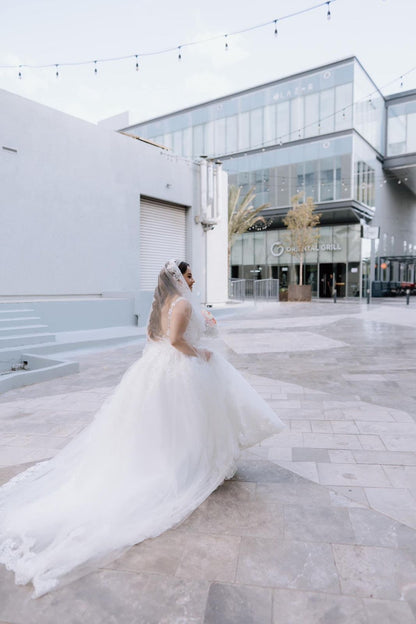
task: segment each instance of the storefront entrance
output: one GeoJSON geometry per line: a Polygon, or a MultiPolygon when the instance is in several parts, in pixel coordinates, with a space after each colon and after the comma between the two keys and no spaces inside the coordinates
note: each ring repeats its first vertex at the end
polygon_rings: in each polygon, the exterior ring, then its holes
{"type": "Polygon", "coordinates": [[[320,273],[319,298],[325,298],[332,297],[335,289],[338,297],[342,298],[346,296],[346,263],[328,263],[319,265],[320,273]]]}

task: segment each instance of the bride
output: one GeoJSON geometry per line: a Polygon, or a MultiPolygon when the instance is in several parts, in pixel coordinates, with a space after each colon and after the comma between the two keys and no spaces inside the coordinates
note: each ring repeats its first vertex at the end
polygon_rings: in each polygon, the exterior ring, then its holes
{"type": "Polygon", "coordinates": [[[33,583],[34,598],[73,580],[114,559],[133,544],[158,535],[181,522],[225,480],[234,474],[240,450],[253,445],[282,429],[283,425],[274,412],[231,365],[218,354],[198,346],[206,324],[192,292],[194,282],[189,264],[170,260],[160,271],[147,329],[148,341],[142,357],[127,370],[120,383],[86,428],[52,459],[36,464],[0,488],[0,562],[14,572],[16,584],[33,583]]]}

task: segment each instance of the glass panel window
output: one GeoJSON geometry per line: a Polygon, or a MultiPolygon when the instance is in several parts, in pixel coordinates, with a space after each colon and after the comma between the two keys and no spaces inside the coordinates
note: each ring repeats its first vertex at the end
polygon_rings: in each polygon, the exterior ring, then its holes
{"type": "Polygon", "coordinates": [[[190,127],[183,130],[183,152],[182,152],[185,157],[192,157],[192,128],[190,127]]]}
{"type": "Polygon", "coordinates": [[[328,89],[320,92],[320,134],[323,134],[333,132],[334,128],[334,104],[335,106],[334,89],[328,89]]]}
{"type": "Polygon", "coordinates": [[[298,97],[291,101],[291,116],[290,121],[291,131],[290,140],[297,140],[303,138],[304,134],[303,125],[304,127],[304,119],[303,108],[304,102],[303,98],[298,97]]]}
{"type": "Polygon", "coordinates": [[[330,201],[334,199],[334,166],[333,158],[325,158],[320,161],[321,166],[320,175],[320,201],[330,201]]]}
{"type": "Polygon", "coordinates": [[[250,139],[249,130],[249,113],[245,112],[246,113],[241,113],[238,117],[238,147],[239,151],[243,150],[248,149],[249,145],[249,137],[250,139]]]}
{"type": "Polygon", "coordinates": [[[211,157],[214,156],[214,122],[211,121],[206,124],[205,123],[204,132],[205,135],[204,140],[206,155],[211,157]]]}
{"type": "Polygon", "coordinates": [[[226,137],[225,130],[226,126],[224,118],[220,118],[214,122],[215,126],[215,155],[223,155],[226,151],[226,137]]]}
{"type": "Polygon", "coordinates": [[[263,146],[263,135],[262,131],[263,121],[263,109],[258,109],[250,112],[250,148],[254,149],[263,146]]]}
{"type": "Polygon", "coordinates": [[[276,137],[276,105],[269,105],[264,107],[263,126],[263,132],[264,144],[266,145],[273,142],[276,137]]]}
{"type": "Polygon", "coordinates": [[[237,151],[237,116],[226,117],[226,153],[232,153],[237,151]]]}
{"type": "Polygon", "coordinates": [[[316,93],[305,96],[305,126],[304,133],[305,137],[315,136],[319,134],[319,94],[316,93]]]}
{"type": "Polygon", "coordinates": [[[193,127],[193,153],[194,157],[198,158],[200,156],[205,155],[204,142],[204,125],[198,125],[193,127]]]}
{"type": "Polygon", "coordinates": [[[182,155],[182,131],[177,131],[173,133],[173,150],[176,154],[181,155],[182,155]]]}
{"type": "Polygon", "coordinates": [[[352,127],[352,83],[341,85],[336,87],[335,92],[335,130],[338,131],[352,127]]]}
{"type": "Polygon", "coordinates": [[[277,136],[281,138],[283,142],[288,142],[290,134],[289,131],[289,119],[290,115],[289,110],[289,102],[283,102],[278,104],[277,109],[277,136]]]}

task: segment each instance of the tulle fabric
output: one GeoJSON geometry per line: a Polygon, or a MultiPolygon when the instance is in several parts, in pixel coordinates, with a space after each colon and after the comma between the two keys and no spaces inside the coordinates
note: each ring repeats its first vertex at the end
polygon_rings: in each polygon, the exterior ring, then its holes
{"type": "MultiPolygon", "coordinates": [[[[279,431],[283,425],[274,412],[221,355],[214,353],[209,361],[184,355],[164,340],[148,343],[141,358],[129,368],[113,394],[103,405],[90,425],[52,459],[36,465],[13,479],[0,489],[0,561],[14,571],[17,584],[34,583],[34,598],[117,557],[124,549],[149,537],[154,537],[183,520],[225,479],[233,475],[240,449],[250,446],[279,431]]],[[[192,342],[196,341],[199,325],[190,323],[188,339],[192,342]]]]}

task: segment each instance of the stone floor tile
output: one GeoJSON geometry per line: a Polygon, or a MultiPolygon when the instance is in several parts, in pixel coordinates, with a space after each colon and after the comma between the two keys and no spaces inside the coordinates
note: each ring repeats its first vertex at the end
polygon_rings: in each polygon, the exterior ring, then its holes
{"type": "Polygon", "coordinates": [[[328,450],[329,458],[331,463],[355,463],[354,454],[353,456],[353,451],[345,450],[328,450]]]}
{"type": "Polygon", "coordinates": [[[176,571],[176,577],[187,579],[216,581],[227,582],[233,582],[235,578],[240,545],[240,537],[220,535],[202,535],[187,535],[183,542],[183,550],[181,559],[178,567],[176,571]]]}
{"type": "Polygon", "coordinates": [[[348,509],[333,507],[306,507],[301,504],[296,505],[284,505],[284,511],[285,529],[284,531],[285,539],[312,542],[335,543],[355,543],[355,537],[349,514],[348,509]]]}
{"type": "Polygon", "coordinates": [[[356,462],[360,464],[379,464],[384,465],[416,466],[416,452],[384,451],[355,450],[352,453],[356,462]]]}
{"type": "Polygon", "coordinates": [[[268,483],[258,484],[256,490],[256,499],[262,501],[275,502],[281,504],[297,504],[300,500],[305,505],[310,506],[330,504],[330,497],[328,489],[303,479],[299,482],[277,483],[268,483]]]}
{"type": "Polygon", "coordinates": [[[337,434],[340,433],[356,434],[360,433],[358,427],[354,422],[341,420],[343,421],[331,421],[330,420],[333,432],[337,434]]]}
{"type": "Polygon", "coordinates": [[[416,552],[416,531],[385,515],[371,509],[359,508],[349,510],[350,519],[355,535],[355,543],[359,545],[373,546],[377,546],[389,548],[399,548],[416,552]]]}
{"type": "Polygon", "coordinates": [[[353,487],[343,486],[333,486],[330,491],[341,496],[343,496],[361,505],[368,506],[369,505],[368,500],[365,494],[364,488],[352,486],[353,487]]]}
{"type": "Polygon", "coordinates": [[[370,599],[364,599],[363,601],[368,619],[368,623],[383,624],[416,624],[416,618],[411,609],[408,603],[401,601],[394,601],[370,599]]]}
{"type": "Polygon", "coordinates": [[[315,462],[311,462],[301,461],[303,462],[286,461],[278,460],[279,465],[304,478],[312,481],[319,484],[319,479],[317,470],[315,462]]]}
{"type": "Polygon", "coordinates": [[[305,420],[291,420],[290,423],[290,428],[291,432],[297,432],[295,431],[304,432],[310,432],[311,430],[311,424],[309,421],[305,420]]]}
{"type": "Polygon", "coordinates": [[[269,460],[279,462],[280,460],[285,461],[292,461],[292,457],[293,449],[289,448],[275,447],[277,448],[269,447],[268,446],[267,457],[269,460]]]}
{"type": "Polygon", "coordinates": [[[294,447],[292,450],[292,460],[295,462],[330,462],[330,455],[327,449],[303,448],[294,447]]]}
{"type": "Polygon", "coordinates": [[[408,435],[416,437],[416,423],[400,422],[357,422],[357,427],[362,434],[389,434],[408,435]]]}
{"type": "Polygon", "coordinates": [[[382,433],[380,437],[385,446],[386,450],[397,451],[413,452],[416,448],[416,435],[393,435],[382,433]]]}
{"type": "Polygon", "coordinates": [[[352,545],[335,544],[333,548],[336,565],[339,571],[342,593],[370,598],[377,598],[391,600],[400,600],[404,586],[415,582],[416,574],[416,554],[413,555],[409,552],[387,548],[352,545]]]}
{"type": "Polygon", "coordinates": [[[252,462],[239,461],[237,471],[233,479],[239,481],[259,483],[285,483],[290,482],[295,483],[301,481],[301,478],[276,464],[268,461],[259,460],[255,462],[251,461],[252,462]]]}
{"type": "Polygon", "coordinates": [[[338,577],[333,558],[331,548],[328,544],[248,537],[242,539],[240,555],[237,573],[237,582],[242,584],[255,585],[266,587],[275,587],[323,591],[339,593],[339,586],[338,577]]]}
{"type": "MultiPolygon", "coordinates": [[[[330,594],[326,593],[280,589],[274,589],[273,594],[273,624],[371,624],[367,617],[364,605],[361,599],[355,597],[330,594]]],[[[375,619],[373,624],[379,623],[375,619]]]]}
{"type": "Polygon", "coordinates": [[[303,437],[303,446],[314,448],[343,449],[360,449],[362,448],[359,437],[357,435],[347,434],[337,434],[313,433],[309,434],[304,432],[303,437]]]}
{"type": "Polygon", "coordinates": [[[353,499],[339,493],[332,489],[329,490],[331,507],[352,508],[362,508],[364,504],[354,501],[353,499]]]}
{"type": "Polygon", "coordinates": [[[383,408],[369,409],[363,406],[363,408],[343,410],[343,412],[347,415],[349,420],[353,420],[359,422],[367,421],[388,422],[394,422],[395,418],[391,414],[390,410],[383,410],[383,408]]]}
{"type": "Polygon", "coordinates": [[[402,466],[397,465],[393,466],[384,466],[384,470],[393,486],[396,488],[407,488],[412,491],[416,492],[416,466],[402,466]]]}
{"type": "Polygon", "coordinates": [[[331,424],[331,422],[327,420],[316,420],[311,422],[311,426],[313,434],[314,433],[332,433],[333,431],[331,424]]]}
{"type": "MultiPolygon", "coordinates": [[[[360,434],[359,437],[362,449],[369,450],[386,450],[386,446],[380,436],[365,434],[367,435],[360,434]]],[[[359,449],[354,449],[357,450],[359,449]]]]}
{"type": "Polygon", "coordinates": [[[384,511],[390,508],[392,509],[397,508],[414,511],[416,516],[416,498],[405,488],[395,488],[391,487],[387,488],[379,487],[366,487],[365,492],[370,505],[375,509],[380,511],[384,511]]]}
{"type": "Polygon", "coordinates": [[[354,485],[366,487],[387,487],[391,486],[390,482],[380,466],[351,464],[333,464],[317,463],[318,471],[321,484],[328,485],[354,485]]]}
{"type": "Polygon", "coordinates": [[[270,624],[272,616],[272,590],[264,588],[229,585],[214,583],[210,587],[203,624],[270,624]]]}
{"type": "Polygon", "coordinates": [[[167,532],[156,538],[147,540],[132,547],[120,557],[110,564],[106,566],[107,569],[122,570],[133,572],[137,572],[167,574],[174,576],[182,557],[185,539],[183,534],[173,530],[167,532]]]}
{"type": "Polygon", "coordinates": [[[279,503],[260,501],[236,501],[230,502],[225,505],[220,500],[209,497],[179,528],[180,531],[214,534],[218,535],[283,537],[283,506],[279,503]]]}

